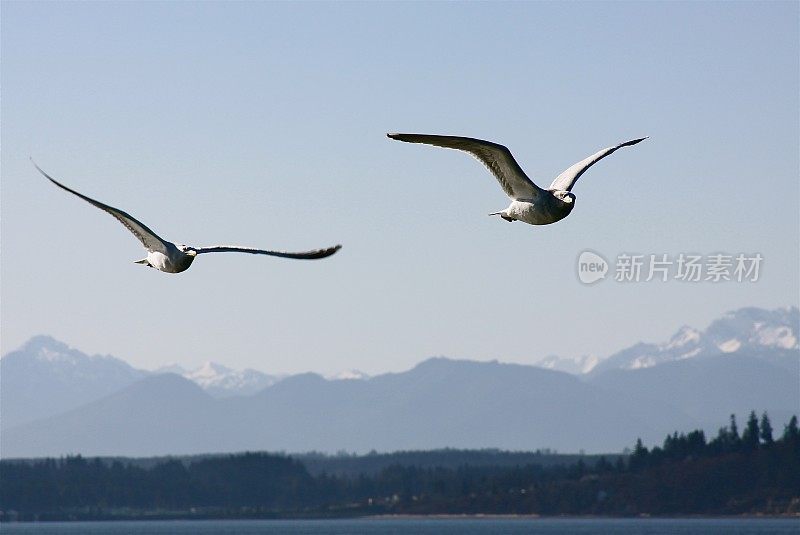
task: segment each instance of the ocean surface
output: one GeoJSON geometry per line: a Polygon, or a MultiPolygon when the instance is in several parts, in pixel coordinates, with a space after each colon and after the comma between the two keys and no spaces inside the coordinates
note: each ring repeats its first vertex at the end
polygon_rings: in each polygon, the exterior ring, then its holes
{"type": "Polygon", "coordinates": [[[0,525],[1,535],[31,534],[108,535],[284,535],[328,534],[337,535],[417,535],[560,534],[593,535],[597,534],[642,535],[745,535],[788,534],[797,535],[800,531],[800,518],[796,519],[536,519],[532,518],[500,519],[495,518],[431,519],[398,518],[394,519],[318,520],[245,520],[94,522],[10,523],[0,525]]]}

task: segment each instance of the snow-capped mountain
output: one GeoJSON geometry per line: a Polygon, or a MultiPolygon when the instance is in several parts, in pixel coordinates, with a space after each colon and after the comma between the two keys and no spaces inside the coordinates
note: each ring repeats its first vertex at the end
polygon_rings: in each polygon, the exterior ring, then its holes
{"type": "Polygon", "coordinates": [[[249,395],[269,386],[280,380],[283,376],[269,375],[253,369],[235,370],[218,363],[207,361],[199,367],[194,369],[188,369],[178,364],[172,364],[160,367],[152,371],[153,374],[160,374],[173,373],[181,376],[193,382],[215,397],[227,397],[241,395],[249,395]]]}
{"type": "Polygon", "coordinates": [[[279,378],[275,376],[265,374],[254,369],[235,370],[213,362],[208,361],[197,369],[180,373],[185,377],[198,385],[210,394],[216,397],[227,397],[237,395],[247,395],[252,394],[275,383],[279,378]]]}
{"type": "Polygon", "coordinates": [[[795,307],[768,310],[752,307],[729,312],[716,320],[704,331],[687,326],[681,327],[667,342],[659,344],[639,343],[612,355],[598,363],[590,372],[594,374],[613,369],[627,370],[648,368],[664,363],[693,358],[713,357],[722,354],[743,354],[773,360],[791,356],[800,357],[800,345],[798,341],[800,329],[800,311],[795,307]]]}
{"type": "Polygon", "coordinates": [[[150,371],[137,369],[120,359],[106,355],[88,355],[48,336],[35,336],[18,349],[7,354],[0,361],[0,424],[3,429],[22,423],[64,412],[114,393],[150,375],[173,373],[186,377],[215,397],[223,397],[252,394],[274,383],[280,378],[252,370],[233,370],[215,363],[207,363],[195,370],[187,370],[176,364],[150,371]]]}
{"type": "Polygon", "coordinates": [[[600,358],[595,355],[586,355],[572,358],[566,357],[561,357],[554,355],[550,355],[537,362],[536,366],[552,370],[563,371],[572,374],[584,374],[588,373],[600,362],[600,358]]]}
{"type": "Polygon", "coordinates": [[[369,375],[359,370],[354,369],[350,369],[332,375],[324,376],[328,380],[365,380],[370,378],[369,375]]]}
{"type": "Polygon", "coordinates": [[[4,428],[71,409],[115,392],[146,376],[147,372],[133,368],[125,362],[112,356],[88,355],[48,336],[35,336],[20,348],[5,355],[0,361],[0,422],[4,428]]]}
{"type": "Polygon", "coordinates": [[[776,309],[771,311],[757,308],[743,308],[725,315],[711,324],[705,333],[711,342],[723,352],[728,353],[742,350],[766,347],[785,350],[798,349],[798,323],[800,323],[800,314],[797,308],[776,309]]]}
{"type": "MultiPolygon", "coordinates": [[[[0,361],[0,423],[4,429],[26,422],[59,414],[113,394],[149,376],[173,373],[184,377],[215,397],[245,397],[263,391],[284,378],[250,370],[237,371],[215,363],[207,363],[193,371],[174,365],[150,371],[136,369],[119,359],[109,356],[89,356],[47,336],[36,336],[18,349],[7,354],[0,361]]],[[[696,370],[708,359],[730,357],[756,359],[788,372],[790,378],[800,361],[799,335],[800,313],[796,307],[771,310],[744,308],[723,315],[703,331],[689,327],[683,327],[664,343],[639,343],[601,360],[592,355],[573,359],[546,357],[537,366],[571,373],[592,380],[609,371],[670,371],[660,364],[691,363],[696,370]]],[[[328,378],[324,384],[358,387],[375,380],[356,370],[348,370],[328,378]]]]}

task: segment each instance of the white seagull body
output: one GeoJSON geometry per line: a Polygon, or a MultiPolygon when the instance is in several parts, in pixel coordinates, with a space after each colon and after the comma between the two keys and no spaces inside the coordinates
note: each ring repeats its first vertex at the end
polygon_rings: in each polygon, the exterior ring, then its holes
{"type": "Polygon", "coordinates": [[[140,240],[147,251],[147,258],[135,262],[169,273],[179,273],[188,269],[198,254],[217,252],[236,252],[265,255],[297,259],[315,259],[324,258],[335,253],[340,249],[342,245],[337,245],[333,247],[303,252],[292,252],[274,251],[235,246],[193,247],[181,244],[175,244],[161,238],[144,224],[125,212],[90,198],[60,183],[51,177],[34,163],[35,168],[54,184],[112,215],[140,240]]]}
{"type": "Polygon", "coordinates": [[[573,165],[557,176],[547,190],[538,187],[524,172],[518,164],[507,147],[488,141],[465,137],[419,134],[389,133],[387,137],[404,142],[428,144],[441,147],[466,151],[482,162],[497,179],[505,192],[512,200],[511,204],[504,210],[488,215],[500,215],[506,222],[521,221],[534,225],[544,225],[554,223],[566,217],[574,209],[575,197],[571,190],[580,176],[590,167],[619,148],[636,144],[648,138],[641,138],[629,141],[602,150],[573,165]]]}

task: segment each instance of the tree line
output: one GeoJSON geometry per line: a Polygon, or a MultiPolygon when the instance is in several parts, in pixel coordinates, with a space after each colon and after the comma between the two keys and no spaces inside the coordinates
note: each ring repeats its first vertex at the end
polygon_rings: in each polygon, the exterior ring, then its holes
{"type": "MultiPolygon", "coordinates": [[[[0,463],[0,520],[147,518],[263,518],[354,516],[385,514],[526,514],[557,515],[800,514],[800,432],[795,415],[776,438],[768,415],[752,413],[740,434],[735,417],[709,441],[701,430],[667,435],[662,445],[648,448],[638,439],[630,456],[579,458],[564,464],[472,465],[423,466],[415,464],[392,464],[372,473],[348,474],[311,473],[301,461],[288,455],[249,453],[204,458],[185,462],[170,458],[147,468],[119,460],[88,459],[80,456],[22,462],[5,460],[0,463]]],[[[452,450],[459,458],[467,458],[463,451],[452,450]]],[[[449,450],[436,452],[438,458],[449,450]]]]}

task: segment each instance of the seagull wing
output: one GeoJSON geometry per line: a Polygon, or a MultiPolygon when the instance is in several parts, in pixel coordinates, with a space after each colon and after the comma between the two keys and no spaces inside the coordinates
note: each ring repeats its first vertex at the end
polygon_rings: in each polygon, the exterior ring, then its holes
{"type": "Polygon", "coordinates": [[[530,180],[515,160],[508,148],[502,145],[483,140],[465,137],[418,134],[389,133],[388,137],[396,140],[413,143],[421,143],[465,151],[471,154],[483,163],[496,178],[507,195],[516,200],[532,200],[544,192],[530,180]]]}
{"type": "Polygon", "coordinates": [[[645,137],[621,143],[615,146],[606,148],[573,165],[557,176],[550,186],[549,190],[560,190],[571,191],[580,176],[590,167],[602,159],[611,154],[620,148],[637,144],[648,137],[645,137]]]}
{"type": "Polygon", "coordinates": [[[216,246],[197,248],[192,247],[191,250],[193,250],[198,254],[218,252],[234,252],[266,255],[287,258],[311,260],[309,259],[321,259],[332,255],[340,249],[342,245],[337,245],[329,248],[313,250],[304,252],[289,252],[264,250],[252,248],[235,246],[216,246]]]}
{"type": "Polygon", "coordinates": [[[32,161],[37,170],[54,184],[60,188],[69,192],[112,215],[140,240],[144,247],[150,251],[156,251],[167,254],[167,242],[161,238],[145,225],[134,218],[125,212],[90,198],[58,182],[42,170],[36,163],[32,161]]]}

